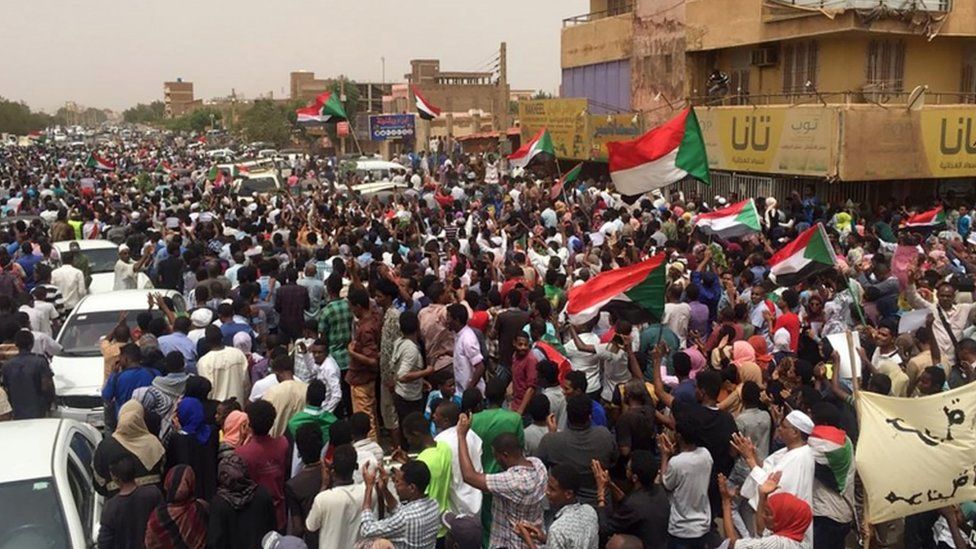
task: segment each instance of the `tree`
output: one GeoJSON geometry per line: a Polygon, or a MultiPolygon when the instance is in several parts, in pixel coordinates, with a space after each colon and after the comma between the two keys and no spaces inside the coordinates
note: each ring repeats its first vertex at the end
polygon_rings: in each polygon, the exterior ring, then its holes
{"type": "Polygon", "coordinates": [[[22,102],[14,102],[0,97],[0,132],[18,134],[22,135],[35,131],[39,131],[56,124],[63,123],[60,119],[44,113],[33,113],[28,106],[22,102]]]}
{"type": "Polygon", "coordinates": [[[165,104],[161,101],[155,101],[149,104],[139,104],[123,111],[123,118],[126,122],[133,123],[151,123],[161,121],[165,115],[165,104]]]}
{"type": "Polygon", "coordinates": [[[532,97],[533,100],[549,99],[553,98],[552,94],[550,94],[542,90],[538,90],[532,97]]]}
{"type": "Polygon", "coordinates": [[[288,110],[288,106],[280,106],[269,100],[256,100],[251,108],[244,112],[241,118],[241,128],[246,139],[251,142],[258,141],[269,142],[281,147],[288,143],[292,130],[295,118],[294,110],[288,110]]]}
{"type": "Polygon", "coordinates": [[[221,112],[213,108],[205,108],[197,109],[185,116],[188,117],[188,125],[190,129],[196,132],[202,132],[213,125],[222,118],[221,112]]]}

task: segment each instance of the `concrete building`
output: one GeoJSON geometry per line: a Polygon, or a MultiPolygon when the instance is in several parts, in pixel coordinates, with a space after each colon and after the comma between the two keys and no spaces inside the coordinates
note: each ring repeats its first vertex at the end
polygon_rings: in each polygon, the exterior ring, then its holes
{"type": "MultiPolygon", "coordinates": [[[[317,96],[331,89],[333,79],[323,79],[315,78],[315,72],[301,70],[290,72],[290,98],[305,101],[312,101],[317,96]]],[[[392,84],[369,82],[356,82],[360,105],[359,112],[376,113],[381,113],[383,108],[383,96],[391,94],[392,84]]]]}
{"type": "Polygon", "coordinates": [[[634,3],[591,0],[591,13],[565,21],[562,36],[563,97],[586,97],[589,113],[612,104],[638,113],[648,127],[658,124],[689,103],[696,106],[713,172],[711,194],[782,197],[811,183],[823,199],[878,202],[885,197],[904,197],[952,190],[976,195],[976,10],[976,3],[945,0],[726,0],[638,0],[634,3]],[[617,82],[629,71],[629,86],[626,97],[617,82]],[[586,76],[601,71],[609,77],[602,81],[586,76]]]}
{"type": "MultiPolygon", "coordinates": [[[[815,10],[820,4],[811,0],[793,0],[789,3],[746,0],[690,0],[685,3],[686,93],[693,104],[711,107],[698,109],[717,184],[750,195],[784,195],[812,183],[821,197],[877,203],[891,197],[927,199],[950,190],[972,194],[976,187],[976,107],[976,3],[944,0],[894,2],[878,0],[837,0],[828,14],[815,10]]],[[[647,0],[650,10],[668,3],[664,0],[647,0]]]]}
{"type": "Polygon", "coordinates": [[[590,0],[590,8],[588,13],[565,19],[561,35],[561,65],[562,73],[560,96],[565,97],[588,99],[590,113],[595,114],[626,112],[631,109],[632,52],[634,43],[633,0],[590,0]]]}
{"type": "Polygon", "coordinates": [[[177,78],[176,81],[164,82],[163,89],[163,95],[165,107],[165,113],[168,118],[178,117],[195,108],[199,103],[194,101],[193,82],[184,82],[181,78],[177,78]]]}

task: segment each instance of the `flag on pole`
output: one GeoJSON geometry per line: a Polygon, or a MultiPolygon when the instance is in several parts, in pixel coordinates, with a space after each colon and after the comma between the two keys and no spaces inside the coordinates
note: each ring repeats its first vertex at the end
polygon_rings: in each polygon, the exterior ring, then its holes
{"type": "Polygon", "coordinates": [[[559,194],[563,191],[565,185],[575,183],[578,179],[584,164],[581,162],[574,167],[560,178],[553,186],[550,192],[550,200],[555,200],[559,194]]]}
{"type": "Polygon", "coordinates": [[[112,171],[116,169],[116,164],[92,151],[89,155],[85,163],[86,167],[106,171],[112,171]]]}
{"type": "Polygon", "coordinates": [[[697,118],[691,107],[683,110],[677,117],[633,140],[607,143],[610,175],[617,191],[626,196],[637,196],[674,183],[691,176],[710,186],[710,178],[705,145],[697,118]]]}
{"type": "Polygon", "coordinates": [[[423,120],[432,120],[440,116],[441,110],[433,105],[422,96],[417,86],[411,86],[415,98],[415,102],[418,114],[423,120]]]}
{"type": "Polygon", "coordinates": [[[775,253],[769,260],[770,270],[770,277],[777,285],[786,287],[795,285],[815,274],[833,268],[836,264],[836,258],[823,225],[819,223],[802,233],[795,239],[775,253]]]}
{"type": "Polygon", "coordinates": [[[301,108],[296,110],[297,122],[310,124],[342,121],[347,119],[347,115],[337,95],[330,92],[325,92],[316,97],[315,102],[307,107],[301,108]]]}
{"type": "Polygon", "coordinates": [[[666,255],[661,253],[639,263],[615,270],[602,272],[585,283],[571,289],[568,294],[566,312],[572,324],[582,324],[597,316],[602,309],[613,310],[618,317],[638,321],[660,320],[663,316],[666,281],[666,255]]]}
{"type": "Polygon", "coordinates": [[[169,163],[165,161],[158,162],[155,172],[169,175],[172,171],[172,167],[169,163]]]}
{"type": "Polygon", "coordinates": [[[761,231],[758,211],[754,200],[748,199],[708,213],[699,214],[695,219],[695,226],[707,235],[714,235],[723,238],[739,237],[752,233],[761,231]]]}
{"type": "Polygon", "coordinates": [[[524,168],[537,157],[546,158],[544,157],[555,158],[555,151],[551,137],[547,129],[543,128],[530,140],[524,144],[516,151],[507,157],[513,166],[524,168]]]}
{"type": "Polygon", "coordinates": [[[942,206],[939,206],[931,210],[914,215],[904,220],[901,225],[901,229],[914,228],[933,228],[945,224],[946,220],[946,215],[942,206]]]}

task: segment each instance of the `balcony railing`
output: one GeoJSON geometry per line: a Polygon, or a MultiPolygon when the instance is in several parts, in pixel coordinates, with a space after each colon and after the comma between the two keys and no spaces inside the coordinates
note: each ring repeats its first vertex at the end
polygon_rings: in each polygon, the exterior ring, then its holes
{"type": "Polygon", "coordinates": [[[892,11],[920,11],[949,12],[952,8],[952,0],[772,0],[776,3],[806,8],[831,10],[850,9],[857,9],[872,10],[880,8],[892,11]]]}
{"type": "Polygon", "coordinates": [[[573,26],[583,24],[610,17],[627,14],[633,12],[633,4],[629,3],[607,10],[588,13],[567,18],[563,20],[563,27],[573,26]]]}
{"type": "MultiPolygon", "coordinates": [[[[846,104],[876,104],[884,106],[906,106],[911,92],[894,92],[863,90],[861,91],[826,92],[810,92],[787,94],[729,94],[722,96],[696,96],[690,98],[691,104],[697,106],[735,106],[750,105],[757,106],[774,105],[827,104],[831,105],[846,104]]],[[[925,96],[925,105],[935,105],[976,104],[976,92],[938,92],[926,91],[925,96]]]]}

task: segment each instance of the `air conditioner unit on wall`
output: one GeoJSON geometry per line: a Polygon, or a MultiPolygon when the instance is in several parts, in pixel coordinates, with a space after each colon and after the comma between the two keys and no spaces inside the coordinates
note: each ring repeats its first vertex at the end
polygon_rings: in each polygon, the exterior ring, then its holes
{"type": "Polygon", "coordinates": [[[759,67],[768,67],[778,65],[778,55],[779,51],[777,46],[765,46],[751,50],[751,65],[759,67]]]}

